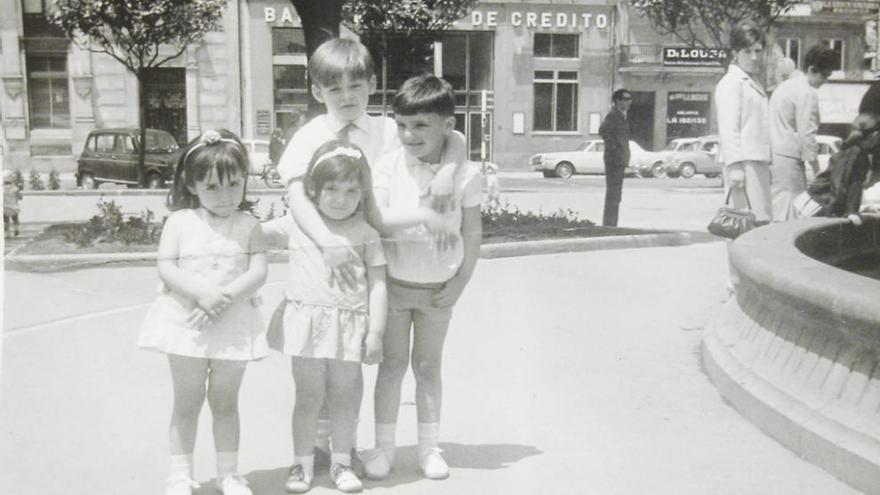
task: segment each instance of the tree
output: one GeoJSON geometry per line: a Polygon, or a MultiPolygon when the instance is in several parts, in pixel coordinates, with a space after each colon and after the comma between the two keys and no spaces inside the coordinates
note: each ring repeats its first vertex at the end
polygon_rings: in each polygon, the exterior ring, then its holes
{"type": "MultiPolygon", "coordinates": [[[[478,0],[327,0],[320,2],[313,0],[291,0],[302,22],[308,58],[323,41],[339,36],[339,24],[344,22],[357,32],[367,32],[372,31],[409,33],[442,30],[457,20],[463,18],[476,4],[478,0]]],[[[309,104],[310,113],[317,113],[319,105],[311,98],[309,104]]]]}
{"type": "Polygon", "coordinates": [[[226,0],[54,0],[54,8],[47,13],[49,21],[60,28],[73,43],[88,51],[107,54],[118,61],[138,79],[140,143],[139,147],[138,184],[144,186],[144,168],[146,136],[145,113],[147,103],[144,83],[148,69],[159,67],[182,55],[187,46],[199,41],[210,31],[220,28],[226,0]],[[159,54],[162,45],[172,47],[171,53],[159,54]]]}
{"type": "Polygon", "coordinates": [[[801,0],[633,0],[632,5],[635,9],[648,18],[655,30],[662,35],[672,35],[689,46],[711,48],[727,46],[728,34],[734,25],[746,20],[751,20],[766,31],[772,26],[778,17],[792,8],[795,4],[802,3],[801,0]]]}

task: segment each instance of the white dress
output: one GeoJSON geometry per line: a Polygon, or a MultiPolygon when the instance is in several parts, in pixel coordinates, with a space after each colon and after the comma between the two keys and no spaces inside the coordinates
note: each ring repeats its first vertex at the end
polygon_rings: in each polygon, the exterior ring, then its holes
{"type": "MultiPolygon", "coordinates": [[[[260,359],[268,354],[264,321],[253,297],[234,302],[213,322],[196,331],[187,324],[187,318],[197,304],[169,290],[163,284],[160,288],[160,295],[148,311],[140,332],[139,347],[177,355],[212,359],[243,360],[260,359]]],[[[215,285],[221,285],[231,282],[247,270],[249,241],[254,228],[259,228],[257,219],[244,212],[235,212],[228,227],[222,227],[222,232],[211,228],[199,215],[196,210],[186,209],[175,212],[168,218],[166,228],[175,228],[179,234],[179,255],[178,266],[193,277],[215,285]]]]}

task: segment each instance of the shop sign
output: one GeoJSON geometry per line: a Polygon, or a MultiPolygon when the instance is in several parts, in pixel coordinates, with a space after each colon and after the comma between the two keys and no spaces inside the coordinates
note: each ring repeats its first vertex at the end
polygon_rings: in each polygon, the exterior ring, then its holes
{"type": "Polygon", "coordinates": [[[264,21],[267,23],[274,23],[279,22],[283,24],[290,24],[296,27],[301,27],[301,19],[297,16],[293,7],[263,7],[263,13],[264,21]]]}
{"type": "Polygon", "coordinates": [[[709,128],[710,102],[711,92],[669,92],[667,96],[667,134],[668,138],[685,137],[695,137],[705,134],[709,128]]]}
{"type": "Polygon", "coordinates": [[[257,134],[262,135],[269,135],[271,130],[271,112],[268,110],[258,110],[256,113],[256,130],[257,134]]]}
{"type": "Polygon", "coordinates": [[[663,52],[663,66],[711,67],[722,67],[728,56],[726,49],[718,48],[699,48],[677,47],[664,47],[663,52]]]}
{"type": "Polygon", "coordinates": [[[470,19],[472,27],[497,27],[499,24],[539,29],[580,28],[586,29],[595,28],[602,30],[607,29],[609,24],[609,18],[607,14],[560,12],[545,12],[523,11],[498,12],[493,10],[487,11],[475,11],[471,13],[470,19]]]}

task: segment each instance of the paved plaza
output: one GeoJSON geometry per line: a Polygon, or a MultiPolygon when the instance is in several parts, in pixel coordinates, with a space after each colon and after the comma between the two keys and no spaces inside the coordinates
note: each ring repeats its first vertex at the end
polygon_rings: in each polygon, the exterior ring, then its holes
{"type": "MultiPolygon", "coordinates": [[[[405,494],[707,494],[790,495],[855,493],[851,488],[777,444],[726,404],[700,367],[699,345],[704,329],[726,298],[727,262],[724,242],[709,242],[680,247],[631,249],[482,260],[456,310],[444,360],[444,404],[441,439],[453,476],[441,482],[422,479],[416,472],[413,381],[406,379],[398,437],[401,447],[395,472],[386,482],[366,482],[367,492],[405,494]]],[[[51,273],[6,272],[2,374],[0,392],[0,494],[162,494],[167,461],[167,431],[171,399],[169,374],[164,356],[136,349],[138,327],[159,283],[154,267],[110,267],[51,273]]],[[[242,438],[240,466],[257,494],[281,495],[286,470],[291,461],[290,416],[293,395],[288,360],[275,354],[250,366],[241,392],[242,438]]],[[[196,451],[196,479],[204,484],[197,494],[213,494],[213,450],[206,408],[196,451]]],[[[366,392],[359,431],[361,446],[372,445],[372,386],[376,368],[366,368],[366,392]]],[[[271,264],[264,309],[267,315],[278,300],[286,272],[284,264],[271,264]]],[[[318,476],[312,494],[336,493],[326,476],[318,476]]]]}

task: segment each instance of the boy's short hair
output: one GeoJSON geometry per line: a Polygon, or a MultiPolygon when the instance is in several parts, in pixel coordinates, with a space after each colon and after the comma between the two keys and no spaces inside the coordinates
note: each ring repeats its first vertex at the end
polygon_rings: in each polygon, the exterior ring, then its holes
{"type": "Polygon", "coordinates": [[[344,74],[353,79],[371,79],[374,75],[374,65],[372,57],[366,47],[358,41],[344,38],[335,38],[325,42],[318,47],[309,59],[308,70],[313,83],[323,87],[329,86],[339,81],[344,74]]]}
{"type": "Polygon", "coordinates": [[[805,55],[804,66],[808,69],[813,66],[815,72],[826,74],[832,72],[835,68],[839,60],[838,53],[821,44],[817,44],[810,48],[805,55]]]}
{"type": "Polygon", "coordinates": [[[436,113],[443,117],[454,116],[455,108],[455,100],[452,87],[447,81],[432,75],[420,75],[409,78],[405,81],[392,100],[392,108],[395,114],[408,116],[420,113],[436,113]]]}

